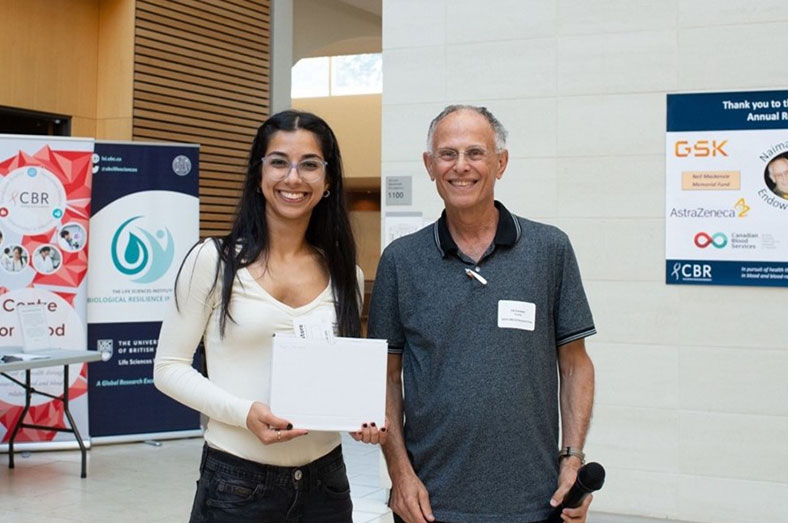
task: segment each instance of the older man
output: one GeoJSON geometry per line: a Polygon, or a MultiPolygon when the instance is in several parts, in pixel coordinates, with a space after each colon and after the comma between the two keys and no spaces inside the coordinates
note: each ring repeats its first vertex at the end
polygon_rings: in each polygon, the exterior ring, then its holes
{"type": "MultiPolygon", "coordinates": [[[[584,458],[582,451],[593,404],[594,371],[583,342],[595,329],[570,241],[559,229],[514,216],[494,198],[495,182],[503,176],[508,160],[505,129],[485,107],[449,106],[431,122],[423,162],[446,207],[438,222],[388,245],[380,261],[371,303],[369,336],[389,340],[389,361],[387,411],[391,422],[389,438],[384,450],[392,480],[391,508],[406,522],[436,521],[505,523],[546,521],[573,483],[584,458]],[[558,446],[559,400],[562,444],[558,446]]],[[[585,521],[590,497],[577,509],[563,509],[563,521],[585,521]]]]}
{"type": "Polygon", "coordinates": [[[783,198],[788,199],[788,159],[779,156],[768,164],[768,175],[770,179],[774,184],[773,192],[783,198]]]}

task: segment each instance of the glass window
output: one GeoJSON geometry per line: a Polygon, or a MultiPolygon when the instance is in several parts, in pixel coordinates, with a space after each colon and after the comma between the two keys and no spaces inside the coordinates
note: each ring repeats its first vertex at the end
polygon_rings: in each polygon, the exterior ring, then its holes
{"type": "Polygon", "coordinates": [[[300,60],[292,67],[291,80],[291,98],[319,97],[329,96],[329,57],[318,57],[316,58],[305,58],[300,60]]]}
{"type": "Polygon", "coordinates": [[[298,98],[377,93],[382,93],[382,57],[380,53],[349,55],[328,57],[308,58],[299,60],[292,69],[291,88],[291,98],[298,98]]]}
{"type": "Polygon", "coordinates": [[[332,57],[331,78],[331,95],[344,95],[374,93],[382,93],[382,63],[380,54],[361,54],[357,55],[338,56],[332,57]]]}

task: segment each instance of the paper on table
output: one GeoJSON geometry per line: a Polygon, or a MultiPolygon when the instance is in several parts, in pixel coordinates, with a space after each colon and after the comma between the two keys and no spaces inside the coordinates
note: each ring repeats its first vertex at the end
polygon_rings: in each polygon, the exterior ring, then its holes
{"type": "Polygon", "coordinates": [[[375,422],[380,428],[385,424],[385,403],[387,344],[385,340],[335,337],[332,344],[320,339],[304,339],[288,334],[278,334],[274,337],[271,370],[270,408],[275,415],[288,420],[297,428],[326,431],[358,431],[363,423],[375,422]]]}
{"type": "Polygon", "coordinates": [[[20,305],[16,307],[22,332],[23,344],[23,352],[30,352],[50,348],[49,331],[44,310],[44,306],[39,304],[32,304],[28,305],[20,305]]]}

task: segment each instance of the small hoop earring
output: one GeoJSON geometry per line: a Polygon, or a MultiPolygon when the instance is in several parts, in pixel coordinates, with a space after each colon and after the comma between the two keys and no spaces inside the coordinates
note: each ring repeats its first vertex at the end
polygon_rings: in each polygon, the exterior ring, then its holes
{"type": "Polygon", "coordinates": [[[323,198],[328,198],[328,197],[330,194],[330,190],[326,190],[323,194],[323,198]]]}

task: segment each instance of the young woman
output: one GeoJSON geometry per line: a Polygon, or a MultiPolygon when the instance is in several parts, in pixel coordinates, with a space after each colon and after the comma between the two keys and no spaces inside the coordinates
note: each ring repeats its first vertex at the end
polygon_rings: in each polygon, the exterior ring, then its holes
{"type": "MultiPolygon", "coordinates": [[[[321,118],[305,112],[287,111],[271,116],[259,129],[252,145],[246,179],[231,232],[225,237],[205,240],[187,255],[175,284],[175,306],[162,325],[154,368],[155,385],[163,392],[208,416],[200,475],[190,521],[226,521],[351,522],[352,507],[338,433],[303,430],[274,415],[267,406],[273,333],[293,331],[293,321],[328,321],[340,336],[360,336],[359,289],[364,277],[356,265],[355,249],[343,193],[341,156],[334,133],[321,118]],[[205,378],[190,366],[201,336],[204,340],[209,378],[205,378]]],[[[385,429],[366,425],[351,436],[369,443],[383,442],[385,429]]]]}

